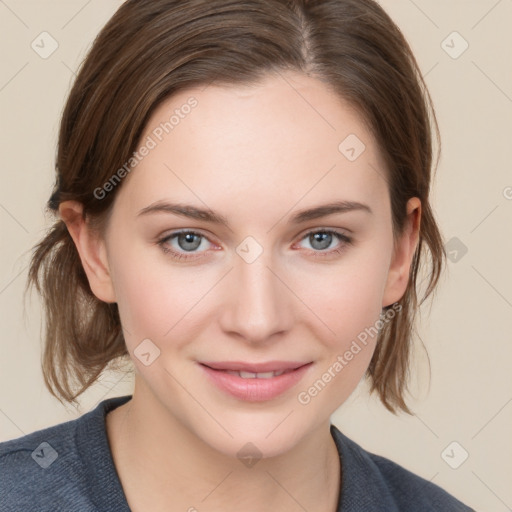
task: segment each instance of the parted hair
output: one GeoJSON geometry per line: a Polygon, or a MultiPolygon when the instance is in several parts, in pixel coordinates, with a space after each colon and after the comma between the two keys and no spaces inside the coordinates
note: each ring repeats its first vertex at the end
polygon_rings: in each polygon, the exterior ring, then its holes
{"type": "Polygon", "coordinates": [[[97,36],[81,65],[63,109],[57,147],[55,187],[46,206],[53,217],[51,227],[32,251],[26,290],[35,286],[43,301],[45,326],[41,364],[46,387],[60,401],[74,402],[113,363],[130,359],[124,340],[117,304],[103,302],[93,295],[74,242],[58,212],[61,201],[74,200],[83,204],[83,217],[102,234],[122,182],[100,198],[93,192],[102,187],[132,157],[152,112],[174,93],[197,85],[256,85],[266,73],[294,70],[322,81],[355,108],[372,133],[385,162],[395,241],[404,230],[407,199],[418,196],[422,204],[419,240],[411,267],[408,284],[393,321],[385,322],[378,335],[376,348],[366,373],[371,388],[389,410],[411,412],[404,399],[409,387],[411,352],[419,307],[436,288],[447,257],[430,202],[431,181],[439,160],[440,148],[439,130],[431,97],[410,47],[400,30],[375,0],[129,0],[122,4],[97,36]],[[428,279],[425,292],[419,301],[419,272],[425,266],[428,279]]]}

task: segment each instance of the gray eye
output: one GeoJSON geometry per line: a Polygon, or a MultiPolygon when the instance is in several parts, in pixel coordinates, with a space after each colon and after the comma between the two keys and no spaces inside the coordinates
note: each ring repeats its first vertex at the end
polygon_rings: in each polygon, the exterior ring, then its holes
{"type": "Polygon", "coordinates": [[[324,250],[330,246],[333,239],[333,235],[327,232],[323,232],[319,232],[313,233],[308,236],[308,240],[312,243],[312,247],[317,250],[324,250]]]}
{"type": "Polygon", "coordinates": [[[202,235],[194,233],[187,232],[185,233],[180,233],[172,237],[177,239],[179,248],[185,251],[192,251],[197,249],[201,245],[202,235]]]}

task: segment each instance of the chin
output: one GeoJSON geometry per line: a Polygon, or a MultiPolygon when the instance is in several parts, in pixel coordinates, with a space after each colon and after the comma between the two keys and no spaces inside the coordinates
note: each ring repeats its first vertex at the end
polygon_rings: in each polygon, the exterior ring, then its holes
{"type": "Polygon", "coordinates": [[[256,436],[246,435],[237,435],[232,438],[221,438],[217,436],[204,438],[203,441],[216,451],[232,459],[237,459],[242,463],[248,467],[256,464],[258,460],[281,456],[293,449],[296,444],[300,439],[285,438],[285,442],[280,436],[272,440],[272,436],[265,438],[265,435],[256,436]]]}
{"type": "Polygon", "coordinates": [[[228,421],[224,414],[222,424],[229,434],[222,428],[205,428],[205,423],[195,429],[195,434],[210,447],[228,457],[242,460],[245,457],[266,458],[277,457],[290,451],[309,435],[316,425],[309,425],[304,419],[300,419],[296,410],[287,417],[289,413],[269,414],[262,411],[255,414],[245,415],[241,418],[232,418],[236,421],[228,421]]]}

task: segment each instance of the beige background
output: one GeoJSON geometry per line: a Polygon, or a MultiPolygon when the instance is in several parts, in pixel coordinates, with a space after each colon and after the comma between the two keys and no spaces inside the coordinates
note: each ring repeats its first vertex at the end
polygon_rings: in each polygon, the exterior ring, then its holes
{"type": "MultiPolygon", "coordinates": [[[[443,487],[479,511],[512,511],[512,389],[510,321],[512,317],[512,85],[512,0],[384,0],[380,1],[408,38],[429,86],[439,118],[443,150],[434,190],[434,206],[452,258],[431,311],[425,306],[419,331],[431,360],[430,390],[424,352],[417,350],[415,387],[416,399],[409,401],[417,416],[392,416],[361,386],[333,416],[332,422],[367,449],[385,456],[443,487]],[[459,462],[463,449],[470,454],[457,470],[446,464],[459,462]],[[442,453],[453,440],[459,444],[448,449],[443,460],[442,453]],[[470,47],[455,59],[466,41],[470,47]]],[[[51,190],[57,129],[63,104],[77,68],[96,34],[120,4],[121,0],[1,0],[0,5],[0,28],[2,67],[0,71],[1,155],[0,219],[2,238],[0,269],[0,309],[3,315],[0,367],[0,442],[77,417],[108,397],[131,394],[131,380],[119,374],[108,374],[82,397],[80,410],[63,408],[44,388],[40,368],[40,305],[35,298],[23,313],[22,294],[31,247],[41,237],[48,223],[43,210],[51,190]],[[47,60],[35,53],[30,44],[44,31],[48,31],[60,46],[47,60]]]]}

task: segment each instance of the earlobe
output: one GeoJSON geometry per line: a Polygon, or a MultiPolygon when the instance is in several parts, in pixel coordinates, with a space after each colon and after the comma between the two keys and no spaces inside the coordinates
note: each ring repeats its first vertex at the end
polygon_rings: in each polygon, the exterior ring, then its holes
{"type": "Polygon", "coordinates": [[[59,213],[61,218],[65,223],[78,251],[84,270],[86,274],[92,291],[98,299],[108,303],[112,303],[116,302],[115,294],[108,263],[105,241],[91,228],[89,224],[83,216],[83,208],[82,204],[76,201],[64,201],[59,206],[59,213]]]}
{"type": "Polygon", "coordinates": [[[412,262],[419,239],[421,220],[421,201],[415,197],[410,199],[407,204],[407,217],[403,232],[396,244],[394,250],[388,273],[388,277],[383,297],[382,307],[388,306],[400,300],[405,293],[408,284],[412,262]]]}

